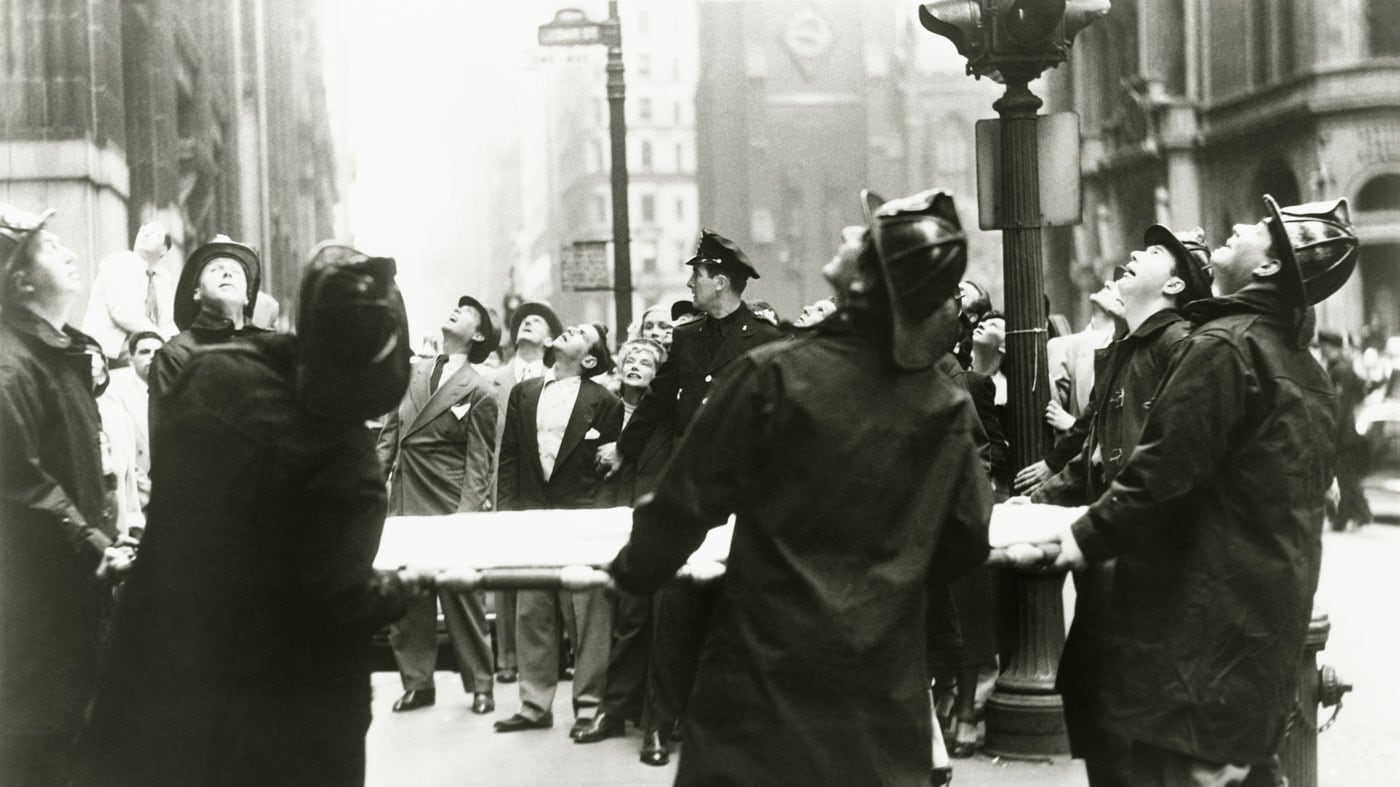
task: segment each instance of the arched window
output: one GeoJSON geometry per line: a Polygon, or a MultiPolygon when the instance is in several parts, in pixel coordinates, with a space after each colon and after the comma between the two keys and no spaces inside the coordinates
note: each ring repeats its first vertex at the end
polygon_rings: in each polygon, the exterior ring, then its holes
{"type": "Polygon", "coordinates": [[[1271,195],[1281,206],[1293,205],[1302,202],[1298,181],[1291,168],[1285,161],[1277,158],[1265,160],[1256,174],[1255,181],[1256,185],[1255,193],[1271,195]]]}
{"type": "Polygon", "coordinates": [[[1357,195],[1354,206],[1357,211],[1387,211],[1400,210],[1400,174],[1392,173],[1378,176],[1368,181],[1360,190],[1357,195]]]}
{"type": "Polygon", "coordinates": [[[1395,56],[1400,55],[1400,4],[1392,0],[1368,0],[1366,11],[1368,26],[1370,55],[1374,57],[1395,56]]]}

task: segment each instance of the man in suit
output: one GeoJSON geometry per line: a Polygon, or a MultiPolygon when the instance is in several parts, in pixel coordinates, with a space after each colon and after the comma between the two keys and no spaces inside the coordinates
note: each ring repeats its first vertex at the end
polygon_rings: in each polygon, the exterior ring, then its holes
{"type": "MultiPolygon", "coordinates": [[[[513,351],[511,358],[493,373],[491,380],[498,407],[496,455],[499,466],[499,453],[510,391],[520,382],[542,376],[553,361],[553,352],[549,345],[563,332],[562,323],[549,305],[538,302],[526,302],[519,305],[512,314],[510,336],[513,351]]],[[[497,679],[504,683],[514,683],[518,678],[515,625],[517,602],[517,591],[496,591],[492,598],[496,616],[498,660],[497,679]]],[[[493,500],[495,496],[497,469],[493,467],[493,500]]]]}
{"type": "MultiPolygon", "coordinates": [[[[695,255],[686,263],[693,269],[688,285],[693,297],[693,307],[703,316],[674,327],[670,359],[654,380],[649,394],[640,402],[617,446],[618,459],[612,470],[638,461],[657,430],[668,430],[676,436],[677,451],[686,428],[707,397],[712,384],[731,362],[753,349],[782,337],[780,329],[754,316],[741,297],[749,281],[760,276],[741,249],[730,240],[714,232],[703,231],[695,255]]],[[[654,645],[646,706],[643,712],[644,741],[641,762],[659,766],[669,762],[669,737],[681,714],[692,683],[699,651],[716,597],[715,589],[673,584],[656,593],[654,616],[654,645]]],[[[622,733],[622,720],[606,715],[596,721],[584,742],[622,733]]]]}
{"type": "MultiPolygon", "coordinates": [[[[617,440],[624,412],[619,399],[591,379],[611,368],[606,327],[594,323],[570,326],[553,343],[553,374],[519,383],[510,394],[499,464],[498,495],[500,510],[569,509],[604,507],[610,500],[593,459],[600,445],[617,440]]],[[[571,736],[588,726],[603,693],[611,634],[611,607],[602,589],[587,592],[519,591],[516,628],[522,706],[516,714],[495,724],[497,733],[552,727],[552,707],[558,679],[559,647],[558,620],[566,605],[572,609],[576,622],[573,700],[576,719],[571,736]]]]}
{"type": "MultiPolygon", "coordinates": [[[[415,366],[406,395],[398,407],[388,415],[377,446],[390,483],[389,515],[436,515],[491,510],[492,469],[497,441],[497,405],[490,383],[471,367],[485,359],[500,339],[486,308],[471,296],[462,296],[441,327],[443,355],[415,366]]],[[[492,657],[481,595],[440,590],[438,596],[465,690],[473,694],[472,712],[482,714],[494,711],[492,657]]],[[[431,597],[417,601],[392,629],[391,640],[405,692],[392,709],[404,711],[435,704],[434,670],[437,652],[435,600],[431,597]]]]}

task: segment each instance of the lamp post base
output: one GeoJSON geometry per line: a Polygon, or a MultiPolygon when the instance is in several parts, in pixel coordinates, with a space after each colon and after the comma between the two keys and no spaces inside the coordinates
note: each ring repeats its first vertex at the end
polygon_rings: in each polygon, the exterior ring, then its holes
{"type": "Polygon", "coordinates": [[[1014,758],[1040,758],[1068,753],[1069,747],[1065,726],[1062,703],[1058,694],[1022,694],[1003,691],[999,688],[988,700],[986,707],[986,736],[984,751],[991,755],[1014,758]]]}

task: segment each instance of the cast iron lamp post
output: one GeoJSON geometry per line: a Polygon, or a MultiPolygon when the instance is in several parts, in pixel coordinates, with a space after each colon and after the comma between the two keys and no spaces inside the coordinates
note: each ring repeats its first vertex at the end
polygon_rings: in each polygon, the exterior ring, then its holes
{"type": "MultiPolygon", "coordinates": [[[[1008,357],[1015,359],[1007,375],[1012,457],[1017,469],[1041,459],[1049,437],[1043,416],[1049,397],[1046,363],[1046,334],[1037,125],[1037,111],[1043,103],[1027,86],[1046,69],[1064,62],[1075,34],[1109,10],[1110,0],[942,0],[920,4],[918,17],[926,29],[950,39],[968,61],[967,72],[977,77],[987,76],[1006,85],[1005,94],[993,105],[1000,115],[999,225],[1003,232],[1003,268],[1008,357]]],[[[1063,573],[1018,573],[1012,578],[1017,612],[1014,650],[987,705],[987,750],[1016,757],[1067,752],[1062,703],[1053,686],[1064,637],[1064,613],[1061,600],[1063,573]]]]}

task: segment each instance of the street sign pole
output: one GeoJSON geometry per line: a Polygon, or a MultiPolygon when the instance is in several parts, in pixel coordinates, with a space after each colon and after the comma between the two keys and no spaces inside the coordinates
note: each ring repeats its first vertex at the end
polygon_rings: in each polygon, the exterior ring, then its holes
{"type": "Polygon", "coordinates": [[[614,286],[616,334],[620,338],[630,325],[632,317],[632,283],[630,257],[630,241],[629,190],[626,149],[626,123],[624,111],[625,89],[620,21],[617,0],[610,0],[608,24],[612,29],[608,37],[607,78],[607,90],[610,110],[612,202],[614,253],[614,286]]]}
{"type": "Polygon", "coordinates": [[[582,11],[573,8],[560,10],[553,21],[539,27],[538,41],[541,46],[574,46],[603,44],[608,47],[606,70],[611,144],[611,179],[613,224],[615,324],[619,335],[627,329],[632,319],[632,282],[630,256],[630,226],[626,148],[625,88],[620,19],[617,0],[609,0],[609,17],[601,23],[589,22],[582,11]]]}

